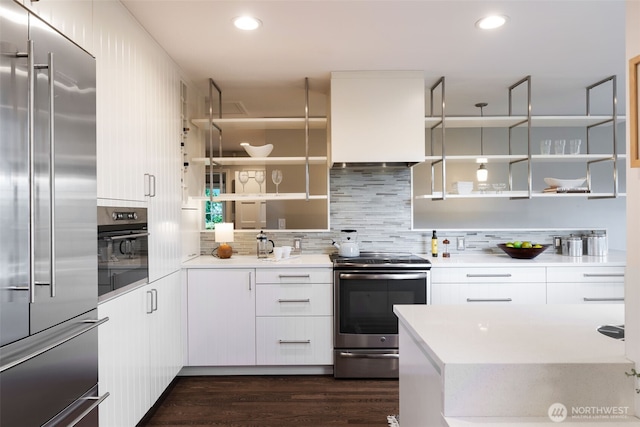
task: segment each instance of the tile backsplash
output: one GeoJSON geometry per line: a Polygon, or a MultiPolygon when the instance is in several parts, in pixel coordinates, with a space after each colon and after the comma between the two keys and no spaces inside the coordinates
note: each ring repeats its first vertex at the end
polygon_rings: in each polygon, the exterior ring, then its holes
{"type": "MultiPolygon", "coordinates": [[[[267,233],[268,237],[277,245],[293,245],[293,239],[298,236],[302,238],[303,253],[331,253],[337,250],[332,245],[332,240],[340,240],[340,229],[356,229],[358,233],[358,240],[361,251],[402,252],[425,254],[430,252],[431,231],[411,231],[411,173],[409,168],[396,168],[369,167],[357,168],[352,167],[344,169],[335,168],[330,170],[330,219],[331,231],[323,232],[302,232],[298,231],[267,233]]],[[[463,237],[465,242],[465,253],[481,252],[498,250],[496,243],[517,240],[529,240],[538,243],[553,243],[553,235],[583,234],[591,230],[524,230],[485,231],[467,230],[441,231],[437,230],[440,251],[444,250],[441,242],[446,238],[450,241],[449,252],[453,254],[459,252],[456,243],[458,237],[463,237]]],[[[256,254],[256,233],[236,233],[233,245],[234,252],[244,255],[256,254]]],[[[213,233],[201,233],[201,254],[210,254],[216,246],[213,233]]]]}

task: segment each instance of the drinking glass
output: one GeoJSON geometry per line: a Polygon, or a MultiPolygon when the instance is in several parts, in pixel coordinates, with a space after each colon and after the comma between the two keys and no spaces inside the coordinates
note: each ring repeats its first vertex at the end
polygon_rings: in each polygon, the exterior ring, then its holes
{"type": "Polygon", "coordinates": [[[263,170],[259,170],[255,171],[255,179],[257,183],[258,183],[260,188],[260,192],[262,193],[262,184],[265,180],[265,171],[263,170]]]}
{"type": "Polygon", "coordinates": [[[551,152],[551,147],[552,141],[549,139],[544,139],[546,140],[541,140],[540,144],[541,154],[544,155],[549,155],[551,152]]]}
{"type": "Polygon", "coordinates": [[[564,154],[565,146],[565,142],[567,142],[563,139],[559,139],[561,140],[555,140],[554,150],[555,154],[564,154]]]}
{"type": "Polygon", "coordinates": [[[573,139],[569,141],[569,154],[578,154],[580,153],[581,139],[573,139]]]}
{"type": "Polygon", "coordinates": [[[238,175],[238,178],[241,184],[242,184],[243,192],[244,194],[245,189],[245,185],[248,181],[249,179],[249,175],[248,171],[240,171],[238,175]]]}
{"type": "Polygon", "coordinates": [[[272,171],[272,180],[273,182],[276,186],[276,196],[278,193],[278,189],[279,185],[282,181],[283,177],[283,174],[281,170],[277,169],[272,171]]]}

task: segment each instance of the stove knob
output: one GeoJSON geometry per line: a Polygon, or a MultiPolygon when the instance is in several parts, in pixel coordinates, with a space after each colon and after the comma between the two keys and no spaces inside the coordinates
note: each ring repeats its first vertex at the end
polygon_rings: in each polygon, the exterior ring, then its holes
{"type": "Polygon", "coordinates": [[[385,342],[386,340],[386,336],[385,338],[384,336],[380,338],[381,343],[382,342],[385,342]]]}

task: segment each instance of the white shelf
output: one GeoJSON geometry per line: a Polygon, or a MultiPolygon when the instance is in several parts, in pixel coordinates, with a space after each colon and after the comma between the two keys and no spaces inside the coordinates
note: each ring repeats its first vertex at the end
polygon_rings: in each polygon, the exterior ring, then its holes
{"type": "MultiPolygon", "coordinates": [[[[227,130],[259,130],[282,129],[305,129],[305,118],[236,118],[220,119],[214,118],[213,122],[224,131],[227,130]]],[[[326,129],[327,118],[309,118],[309,125],[310,129],[326,129]]],[[[199,119],[193,119],[192,123],[199,128],[204,129],[209,129],[209,118],[201,118],[199,119]]]]}
{"type": "MultiPolygon", "coordinates": [[[[281,193],[277,194],[273,193],[245,194],[226,193],[219,196],[215,196],[212,200],[215,202],[238,201],[274,201],[297,200],[306,200],[306,193],[281,193]]],[[[310,195],[308,200],[324,200],[328,199],[328,195],[310,195]]],[[[210,197],[206,197],[192,197],[193,200],[203,200],[208,201],[210,197]]]]}
{"type": "MultiPolygon", "coordinates": [[[[612,159],[614,155],[610,154],[584,154],[570,155],[566,154],[562,155],[532,155],[532,161],[538,163],[538,162],[545,163],[551,163],[560,162],[564,163],[571,162],[583,162],[605,160],[612,159]]],[[[622,160],[626,158],[626,154],[620,154],[616,156],[618,160],[622,160]]]]}
{"type": "MultiPolygon", "coordinates": [[[[527,160],[528,157],[525,155],[447,155],[445,158],[446,162],[472,162],[477,163],[477,159],[482,158],[487,159],[487,163],[507,163],[520,160],[521,161],[527,160]]],[[[439,160],[443,160],[441,156],[426,156],[425,159],[426,162],[434,162],[439,160]]]]}
{"type": "MultiPolygon", "coordinates": [[[[524,126],[527,120],[527,116],[486,116],[482,117],[466,116],[455,116],[451,117],[445,117],[445,128],[478,128],[482,127],[489,128],[506,128],[520,124],[524,126]]],[[[612,116],[595,115],[593,116],[532,116],[531,123],[532,127],[583,127],[590,126],[605,122],[612,119],[612,116]]],[[[431,128],[441,121],[441,117],[425,117],[425,128],[431,128]]],[[[618,123],[625,122],[625,116],[617,116],[618,123]]]]}
{"type": "MultiPolygon", "coordinates": [[[[214,157],[213,160],[214,164],[226,166],[254,166],[270,164],[285,165],[303,165],[307,162],[305,157],[214,157]]],[[[311,156],[309,159],[309,164],[314,165],[319,165],[326,164],[327,160],[327,156],[311,156]]],[[[210,165],[210,159],[201,157],[199,158],[193,158],[191,161],[195,163],[203,163],[206,165],[210,165]]]]}
{"type": "MultiPolygon", "coordinates": [[[[467,199],[490,198],[524,198],[528,197],[528,191],[504,191],[500,193],[495,193],[497,192],[489,190],[485,193],[473,192],[469,194],[464,194],[446,193],[446,199],[467,199]]],[[[604,197],[612,197],[614,193],[556,193],[532,192],[532,198],[575,198],[604,197]]],[[[432,195],[423,195],[413,197],[417,200],[442,199],[442,192],[437,192],[432,195]]],[[[626,197],[626,193],[618,193],[618,197],[626,197]]]]}

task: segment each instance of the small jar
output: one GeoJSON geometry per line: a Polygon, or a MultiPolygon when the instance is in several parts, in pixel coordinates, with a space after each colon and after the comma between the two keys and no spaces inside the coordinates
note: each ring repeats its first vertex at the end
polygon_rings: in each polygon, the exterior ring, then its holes
{"type": "Polygon", "coordinates": [[[582,238],[577,236],[572,236],[567,239],[567,255],[574,257],[580,257],[583,255],[582,238]]]}

